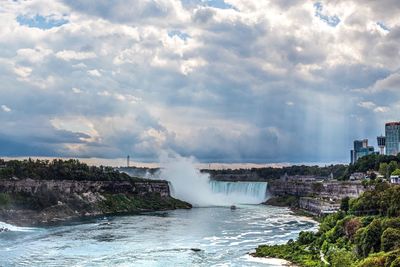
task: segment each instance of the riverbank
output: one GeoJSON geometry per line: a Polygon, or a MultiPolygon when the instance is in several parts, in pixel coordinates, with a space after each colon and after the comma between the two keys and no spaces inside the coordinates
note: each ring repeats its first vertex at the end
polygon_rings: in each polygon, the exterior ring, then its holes
{"type": "Polygon", "coordinates": [[[191,208],[191,204],[171,197],[168,182],[164,181],[146,181],[142,180],[138,181],[87,181],[65,180],[43,180],[23,179],[3,180],[0,180],[0,221],[20,226],[31,226],[52,224],[84,217],[89,217],[105,215],[119,215],[132,214],[140,212],[155,211],[178,209],[187,209],[191,208]]]}
{"type": "Polygon", "coordinates": [[[269,205],[277,207],[285,207],[289,208],[292,212],[293,213],[298,216],[302,216],[311,218],[316,221],[318,221],[318,217],[314,214],[306,210],[300,208],[299,205],[299,197],[293,196],[288,196],[275,196],[270,198],[262,204],[265,205],[269,205]]]}

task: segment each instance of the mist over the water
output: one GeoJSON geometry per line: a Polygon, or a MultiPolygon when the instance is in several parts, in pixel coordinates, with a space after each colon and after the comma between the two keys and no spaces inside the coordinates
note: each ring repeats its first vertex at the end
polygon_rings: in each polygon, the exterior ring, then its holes
{"type": "Polygon", "coordinates": [[[193,157],[186,158],[174,153],[162,152],[160,156],[161,173],[160,174],[161,178],[168,180],[171,184],[171,193],[173,197],[186,201],[197,207],[216,206],[227,206],[235,204],[258,204],[265,200],[267,183],[231,183],[231,186],[225,182],[216,182],[210,183],[210,178],[208,174],[202,173],[195,167],[196,162],[193,157]],[[254,187],[258,187],[257,191],[254,187]]]}

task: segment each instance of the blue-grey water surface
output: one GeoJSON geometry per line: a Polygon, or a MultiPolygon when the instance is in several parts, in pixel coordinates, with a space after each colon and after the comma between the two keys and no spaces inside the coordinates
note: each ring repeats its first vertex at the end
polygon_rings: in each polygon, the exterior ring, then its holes
{"type": "Polygon", "coordinates": [[[254,260],[246,254],[261,244],[270,244],[283,243],[290,239],[295,239],[301,230],[315,230],[316,223],[304,217],[294,216],[288,209],[261,205],[241,205],[235,210],[226,207],[196,208],[189,210],[179,210],[149,213],[141,215],[102,218],[81,222],[70,223],[66,225],[0,233],[0,266],[164,266],[281,266],[274,263],[261,263],[254,260]],[[198,253],[190,248],[202,249],[198,253]]]}

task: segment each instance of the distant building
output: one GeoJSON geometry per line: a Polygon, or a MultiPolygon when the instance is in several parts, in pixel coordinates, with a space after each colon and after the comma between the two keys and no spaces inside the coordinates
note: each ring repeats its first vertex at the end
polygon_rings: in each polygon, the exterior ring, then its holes
{"type": "Polygon", "coordinates": [[[385,124],[386,145],[386,155],[396,155],[399,153],[400,133],[400,122],[390,122],[385,124]]]}
{"type": "Polygon", "coordinates": [[[284,175],[280,177],[281,181],[284,182],[291,182],[295,181],[306,182],[313,182],[327,180],[331,177],[330,176],[328,177],[319,176],[309,175],[288,175],[286,172],[284,175]]]}
{"type": "Polygon", "coordinates": [[[354,172],[356,173],[352,173],[349,178],[352,181],[358,180],[362,180],[366,178],[366,174],[361,172],[354,172]]]}
{"type": "Polygon", "coordinates": [[[375,153],[374,148],[373,146],[368,146],[368,139],[364,139],[362,140],[355,140],[353,144],[353,150],[351,150],[351,164],[354,164],[360,158],[364,156],[370,155],[375,153]]]}
{"type": "Polygon", "coordinates": [[[390,178],[390,182],[393,184],[400,184],[400,177],[397,175],[392,175],[390,178]]]}

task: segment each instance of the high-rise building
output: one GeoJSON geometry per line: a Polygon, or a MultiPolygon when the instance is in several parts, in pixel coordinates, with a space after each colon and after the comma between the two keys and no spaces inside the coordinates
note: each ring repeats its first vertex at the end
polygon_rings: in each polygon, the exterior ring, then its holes
{"type": "Polygon", "coordinates": [[[353,150],[351,150],[351,164],[354,164],[360,158],[367,155],[374,154],[374,147],[372,146],[368,146],[368,139],[365,139],[361,140],[355,140],[353,144],[353,150]]]}
{"type": "Polygon", "coordinates": [[[400,122],[390,122],[385,124],[386,147],[386,155],[396,155],[399,153],[400,135],[400,122]]]}
{"type": "Polygon", "coordinates": [[[381,135],[382,136],[378,136],[377,138],[377,142],[378,146],[380,149],[380,154],[383,155],[384,155],[384,149],[386,145],[386,137],[381,135]]]}

